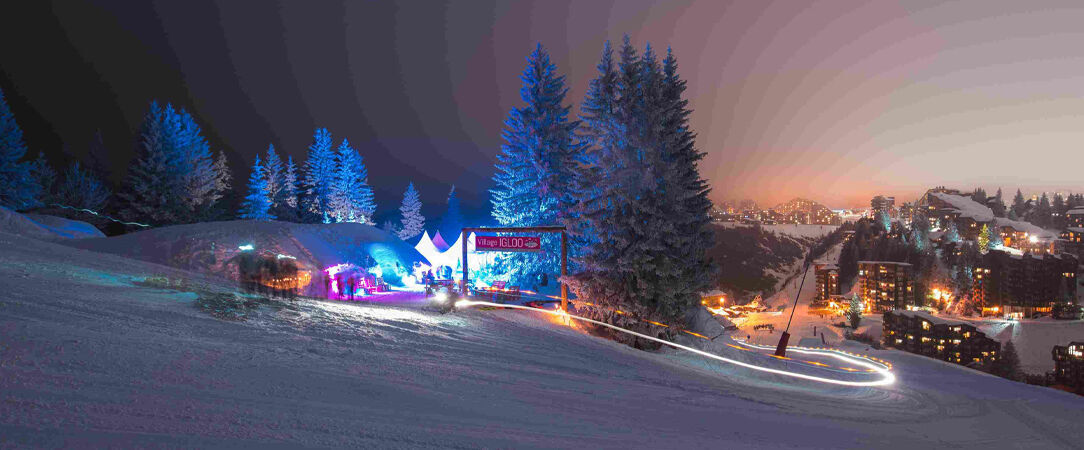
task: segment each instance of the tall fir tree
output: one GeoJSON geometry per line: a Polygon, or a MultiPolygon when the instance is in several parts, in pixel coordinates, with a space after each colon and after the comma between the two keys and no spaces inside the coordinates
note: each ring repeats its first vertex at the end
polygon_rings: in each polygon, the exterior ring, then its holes
{"type": "Polygon", "coordinates": [[[63,181],[59,185],[57,194],[58,202],[68,206],[96,211],[102,210],[106,205],[111,197],[111,193],[108,188],[94,173],[81,167],[80,162],[74,162],[65,172],[63,181]]]}
{"type": "Polygon", "coordinates": [[[398,233],[398,237],[403,240],[412,239],[424,233],[425,219],[421,212],[422,204],[420,200],[420,196],[411,181],[404,193],[402,202],[399,210],[401,215],[400,226],[398,233]]]}
{"type": "Polygon", "coordinates": [[[337,222],[355,222],[369,224],[373,224],[372,217],[376,209],[372,189],[367,183],[367,170],[360,155],[349,144],[345,138],[338,149],[338,157],[339,165],[330,194],[330,210],[332,219],[337,222]]]}
{"type": "Polygon", "coordinates": [[[177,163],[178,156],[169,145],[167,122],[170,118],[170,113],[156,102],[152,102],[141,126],[135,161],[131,164],[122,189],[119,196],[123,204],[120,214],[128,220],[137,220],[157,225],[175,223],[181,220],[176,196],[179,190],[178,184],[177,163]]]}
{"type": "Polygon", "coordinates": [[[1051,207],[1050,200],[1044,191],[1036,205],[1030,212],[1028,219],[1030,222],[1041,227],[1049,227],[1051,224],[1051,207]]]}
{"type": "Polygon", "coordinates": [[[288,156],[282,179],[282,187],[278,192],[278,197],[273,199],[273,204],[276,205],[272,212],[281,220],[296,221],[300,220],[300,213],[298,209],[298,169],[293,161],[292,156],[288,156]]]}
{"type": "Polygon", "coordinates": [[[264,171],[269,197],[272,202],[272,212],[278,210],[280,206],[278,202],[282,197],[281,193],[284,184],[285,170],[284,164],[271,143],[269,144],[265,160],[264,171]]]}
{"type": "Polygon", "coordinates": [[[981,253],[985,255],[988,251],[996,246],[996,240],[992,231],[985,223],[981,229],[977,239],[978,246],[981,253]]]}
{"type": "Polygon", "coordinates": [[[1025,200],[1020,190],[1018,189],[1013,199],[1013,202],[1011,206],[1011,210],[1015,218],[1023,218],[1027,212],[1027,208],[1025,200]]]}
{"type": "Polygon", "coordinates": [[[1006,206],[1003,198],[1002,189],[999,187],[997,190],[992,207],[995,217],[1006,217],[1006,206]]]}
{"type": "Polygon", "coordinates": [[[217,204],[225,193],[223,180],[229,181],[224,159],[216,160],[193,117],[182,109],[175,109],[170,103],[161,108],[156,102],[152,102],[141,127],[136,160],[131,166],[120,196],[124,203],[122,215],[131,219],[163,224],[199,221],[211,218],[216,214],[217,204]]]}
{"type": "Polygon", "coordinates": [[[243,200],[241,209],[238,214],[241,219],[254,220],[274,220],[275,216],[270,212],[271,206],[271,200],[267,185],[266,173],[264,168],[261,164],[259,153],[257,155],[248,182],[247,193],[243,200]]]}
{"type": "MultiPolygon", "coordinates": [[[[505,142],[498,157],[494,179],[496,187],[490,191],[494,217],[500,225],[517,227],[555,225],[571,210],[572,196],[570,186],[576,155],[579,150],[575,133],[579,123],[568,118],[570,107],[564,104],[568,89],[563,75],[559,75],[546,50],[539,43],[527,59],[527,64],[521,76],[522,86],[520,96],[524,106],[511,109],[501,135],[505,142]]],[[[502,257],[503,264],[507,267],[511,283],[527,285],[545,274],[557,274],[559,263],[557,251],[540,253],[513,253],[502,257]]],[[[559,244],[559,236],[543,235],[543,247],[554,248],[559,244]]]]}
{"type": "Polygon", "coordinates": [[[8,105],[1,89],[0,92],[0,206],[15,209],[24,209],[37,206],[41,188],[35,182],[32,172],[32,162],[22,161],[26,154],[27,150],[22,131],[8,105]]]}
{"type": "Polygon", "coordinates": [[[309,222],[321,222],[328,223],[331,219],[331,192],[337,176],[338,156],[333,147],[331,133],[325,128],[320,128],[314,131],[313,143],[309,147],[309,154],[305,166],[305,177],[304,181],[305,195],[305,207],[309,222]]]}

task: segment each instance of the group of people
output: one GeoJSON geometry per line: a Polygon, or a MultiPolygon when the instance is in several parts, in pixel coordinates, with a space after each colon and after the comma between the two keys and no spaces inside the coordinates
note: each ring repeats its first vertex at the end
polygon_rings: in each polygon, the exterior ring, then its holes
{"type": "Polygon", "coordinates": [[[354,300],[356,296],[369,295],[370,291],[377,284],[374,276],[370,274],[363,274],[352,272],[341,272],[332,276],[324,275],[325,293],[326,298],[354,300]]]}

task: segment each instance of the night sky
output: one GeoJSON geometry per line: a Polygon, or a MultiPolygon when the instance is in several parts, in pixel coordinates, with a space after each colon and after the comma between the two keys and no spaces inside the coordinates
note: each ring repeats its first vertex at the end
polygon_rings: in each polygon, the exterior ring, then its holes
{"type": "Polygon", "coordinates": [[[347,137],[365,159],[379,204],[378,221],[391,216],[409,180],[418,184],[428,217],[441,213],[449,185],[456,184],[467,211],[484,215],[504,114],[519,102],[520,73],[532,45],[541,41],[570,82],[570,99],[577,111],[604,42],[629,34],[637,45],[673,46],[687,81],[699,147],[709,154],[700,171],[713,184],[715,200],[751,197],[767,204],[800,195],[838,206],[862,205],[876,192],[908,197],[934,185],[969,187],[1080,190],[1084,159],[1084,2],[934,2],[648,1],[437,2],[301,1],[26,1],[4,6],[0,24],[0,83],[33,152],[44,151],[59,168],[70,157],[81,158],[98,128],[111,152],[115,182],[133,154],[134,134],[151,99],[171,102],[193,112],[215,150],[225,150],[235,171],[235,184],[245,179],[253,158],[270,144],[302,161],[315,127],[328,127],[337,141],[347,137]]]}

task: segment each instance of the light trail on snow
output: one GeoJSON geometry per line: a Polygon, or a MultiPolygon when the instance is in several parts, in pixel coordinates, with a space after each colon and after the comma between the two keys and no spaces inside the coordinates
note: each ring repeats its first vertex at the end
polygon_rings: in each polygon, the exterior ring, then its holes
{"type": "Polygon", "coordinates": [[[780,369],[770,368],[735,360],[676,343],[657,338],[602,322],[587,318],[570,314],[560,309],[550,310],[519,305],[503,304],[482,301],[460,300],[455,303],[455,307],[483,306],[512,309],[518,309],[541,312],[548,314],[577,320],[605,327],[681,350],[687,351],[707,358],[758,371],[813,381],[830,384],[860,387],[888,386],[894,383],[896,379],[887,366],[875,362],[867,358],[856,357],[833,350],[794,349],[797,353],[827,355],[855,365],[869,369],[881,376],[879,380],[867,381],[848,381],[822,377],[780,369]]]}

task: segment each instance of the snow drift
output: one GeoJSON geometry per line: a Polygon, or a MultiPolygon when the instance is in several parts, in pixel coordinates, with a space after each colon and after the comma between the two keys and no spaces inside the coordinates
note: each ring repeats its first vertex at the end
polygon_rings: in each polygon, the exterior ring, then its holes
{"type": "Polygon", "coordinates": [[[89,223],[53,216],[33,214],[22,214],[0,206],[0,230],[25,237],[48,240],[96,238],[105,236],[102,232],[89,223]]]}
{"type": "Polygon", "coordinates": [[[226,221],[170,226],[108,238],[73,241],[68,244],[80,248],[119,255],[207,274],[221,275],[236,281],[237,268],[233,261],[243,251],[238,247],[251,245],[254,251],[272,256],[281,255],[296,258],[299,268],[314,275],[331,266],[347,263],[363,266],[368,256],[379,265],[385,281],[391,285],[402,286],[414,263],[426,261],[416,250],[393,235],[368,225],[353,223],[325,224],[303,224],[269,221],[226,221]]]}

